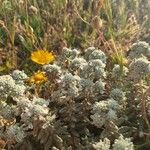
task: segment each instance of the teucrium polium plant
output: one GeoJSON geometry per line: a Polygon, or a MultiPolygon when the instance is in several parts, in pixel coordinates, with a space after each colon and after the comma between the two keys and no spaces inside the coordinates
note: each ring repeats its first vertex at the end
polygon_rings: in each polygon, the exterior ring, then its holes
{"type": "MultiPolygon", "coordinates": [[[[81,53],[80,50],[67,48],[64,48],[61,55],[56,57],[58,58],[52,62],[44,64],[45,60],[43,59],[41,71],[32,76],[26,75],[24,71],[16,70],[9,74],[0,76],[0,118],[1,122],[0,127],[0,139],[7,141],[6,146],[10,149],[37,149],[37,148],[46,150],[50,149],[65,150],[78,149],[89,150],[93,149],[98,150],[132,150],[135,148],[134,144],[136,144],[135,139],[138,138],[143,138],[148,135],[150,111],[150,90],[149,86],[150,76],[150,65],[149,56],[150,46],[145,42],[138,42],[133,45],[130,50],[127,57],[128,61],[124,67],[119,64],[108,65],[109,57],[102,51],[94,47],[90,47],[86,49],[81,53]],[[44,78],[44,82],[40,81],[44,78]]],[[[40,63],[40,59],[38,59],[34,55],[34,60],[40,63]]],[[[36,55],[40,55],[39,51],[36,55]]],[[[49,62],[49,56],[47,59],[49,62]]]]}

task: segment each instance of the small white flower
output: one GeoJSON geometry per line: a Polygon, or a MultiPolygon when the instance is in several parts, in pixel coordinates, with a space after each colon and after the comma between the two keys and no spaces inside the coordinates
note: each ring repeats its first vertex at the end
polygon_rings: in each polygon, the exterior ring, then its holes
{"type": "Polygon", "coordinates": [[[81,78],[79,83],[80,89],[81,92],[87,91],[85,92],[91,92],[92,90],[93,82],[91,80],[87,79],[81,78]]]}
{"type": "Polygon", "coordinates": [[[105,53],[100,50],[97,49],[93,47],[90,47],[86,49],[85,52],[84,58],[88,61],[92,60],[97,59],[101,60],[104,64],[106,64],[106,60],[107,58],[105,54],[105,53]]]}
{"type": "Polygon", "coordinates": [[[98,142],[92,145],[95,150],[110,150],[110,140],[106,138],[102,141],[101,139],[99,142],[98,142]]]}
{"type": "Polygon", "coordinates": [[[143,78],[145,76],[150,74],[150,61],[147,60],[146,57],[143,57],[133,60],[129,66],[129,73],[128,77],[135,82],[137,82],[143,78]]]}
{"type": "Polygon", "coordinates": [[[108,99],[107,101],[103,101],[95,102],[95,103],[92,110],[93,115],[91,115],[92,123],[93,124],[98,127],[101,128],[106,122],[107,121],[114,121],[115,119],[115,122],[118,118],[117,117],[117,111],[114,109],[116,109],[115,107],[115,103],[114,105],[110,104],[110,101],[113,101],[108,99]]]}
{"type": "MultiPolygon", "coordinates": [[[[47,107],[44,107],[39,105],[35,105],[33,109],[33,114],[36,116],[44,116],[48,114],[49,110],[47,107]]],[[[31,111],[31,110],[30,109],[30,111],[31,111]]]]}
{"type": "Polygon", "coordinates": [[[129,71],[127,67],[123,66],[122,70],[120,66],[121,65],[116,64],[115,65],[112,71],[112,76],[116,78],[119,78],[121,76],[127,76],[127,74],[129,71]]]}
{"type": "Polygon", "coordinates": [[[82,69],[80,69],[79,74],[79,76],[83,78],[87,78],[93,80],[100,80],[98,79],[102,78],[106,76],[106,73],[104,69],[105,68],[105,64],[100,60],[96,59],[94,60],[90,60],[89,63],[84,65],[82,69]]]}
{"type": "Polygon", "coordinates": [[[105,123],[107,119],[107,115],[102,113],[101,114],[97,113],[96,113],[92,115],[91,114],[92,124],[93,124],[99,128],[101,128],[105,123]]]}
{"type": "Polygon", "coordinates": [[[32,103],[35,105],[45,106],[43,107],[45,107],[49,105],[49,101],[42,98],[37,97],[33,97],[32,103]]]}
{"type": "Polygon", "coordinates": [[[55,78],[60,76],[62,72],[61,69],[61,67],[55,64],[47,64],[49,65],[45,65],[44,64],[43,69],[47,74],[48,77],[55,78]]]}
{"type": "Polygon", "coordinates": [[[143,41],[139,41],[141,42],[134,43],[132,47],[131,48],[130,52],[129,53],[129,58],[132,59],[139,58],[143,56],[148,57],[146,58],[150,59],[150,45],[147,43],[143,41]]]}
{"type": "Polygon", "coordinates": [[[92,52],[96,50],[96,48],[94,47],[90,47],[86,49],[85,50],[84,58],[87,60],[89,60],[89,56],[92,52]]]}
{"type": "Polygon", "coordinates": [[[14,79],[9,75],[2,75],[4,76],[0,76],[0,88],[1,86],[0,91],[1,95],[0,96],[2,98],[7,98],[7,96],[17,97],[23,95],[23,92],[24,94],[26,88],[25,86],[21,84],[20,86],[20,84],[16,84],[14,79]]]}
{"type": "Polygon", "coordinates": [[[74,49],[73,50],[68,48],[64,48],[63,50],[63,54],[62,55],[63,59],[73,59],[78,56],[80,52],[78,50],[74,49]]]}
{"type": "Polygon", "coordinates": [[[100,60],[105,64],[106,64],[106,58],[107,60],[105,53],[100,50],[94,50],[89,56],[89,60],[95,59],[99,59],[100,60]]]}
{"type": "Polygon", "coordinates": [[[69,66],[69,70],[74,73],[80,69],[82,69],[85,64],[87,63],[85,59],[81,58],[76,58],[72,60],[69,66]]]}
{"type": "Polygon", "coordinates": [[[105,89],[105,84],[106,86],[105,82],[104,82],[100,79],[97,81],[96,81],[93,87],[93,93],[99,94],[103,94],[105,89]]]}
{"type": "Polygon", "coordinates": [[[111,98],[107,100],[109,101],[108,102],[109,108],[114,109],[115,109],[115,110],[119,108],[119,103],[115,100],[111,98]]]}
{"type": "Polygon", "coordinates": [[[116,89],[112,89],[112,91],[110,93],[110,97],[117,101],[118,103],[122,103],[123,102],[124,103],[126,99],[125,94],[121,89],[115,88],[116,89]]]}
{"type": "Polygon", "coordinates": [[[13,71],[11,76],[12,76],[14,80],[18,81],[22,81],[28,78],[28,76],[23,72],[25,71],[15,70],[13,71]]]}
{"type": "Polygon", "coordinates": [[[125,138],[121,135],[118,139],[116,139],[113,145],[113,150],[134,150],[134,146],[133,143],[132,143],[130,138],[125,138]]]}
{"type": "Polygon", "coordinates": [[[107,119],[111,121],[112,120],[117,120],[118,118],[116,113],[117,112],[111,109],[110,108],[107,114],[107,119]]]}

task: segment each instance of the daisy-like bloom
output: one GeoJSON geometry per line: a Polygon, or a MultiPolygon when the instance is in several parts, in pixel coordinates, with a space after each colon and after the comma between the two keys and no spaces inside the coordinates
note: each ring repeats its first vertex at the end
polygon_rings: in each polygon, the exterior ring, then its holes
{"type": "Polygon", "coordinates": [[[39,64],[43,65],[48,64],[54,61],[55,59],[55,57],[52,53],[45,50],[38,50],[31,53],[31,60],[36,63],[39,64]]]}
{"type": "Polygon", "coordinates": [[[38,72],[36,73],[28,79],[28,83],[31,84],[41,84],[45,82],[46,80],[47,82],[47,76],[46,78],[45,72],[38,72]]]}

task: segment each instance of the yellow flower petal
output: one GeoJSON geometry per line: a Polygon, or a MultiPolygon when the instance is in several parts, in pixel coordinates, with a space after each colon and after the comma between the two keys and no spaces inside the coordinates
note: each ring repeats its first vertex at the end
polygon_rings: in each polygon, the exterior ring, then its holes
{"type": "Polygon", "coordinates": [[[43,65],[46,64],[53,62],[55,59],[55,57],[52,53],[45,50],[38,50],[31,53],[31,60],[36,63],[39,64],[43,65]]]}
{"type": "Polygon", "coordinates": [[[38,72],[36,73],[28,79],[29,84],[41,84],[47,81],[47,78],[44,72],[38,72]]]}

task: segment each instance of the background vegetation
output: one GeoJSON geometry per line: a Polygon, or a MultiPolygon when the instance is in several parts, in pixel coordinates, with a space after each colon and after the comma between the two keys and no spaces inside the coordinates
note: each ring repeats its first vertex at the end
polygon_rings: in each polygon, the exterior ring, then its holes
{"type": "MultiPolygon", "coordinates": [[[[149,132],[150,128],[146,110],[147,105],[150,81],[149,76],[147,76],[149,62],[149,54],[146,52],[149,51],[150,37],[150,0],[0,0],[0,74],[1,79],[6,79],[6,83],[0,82],[3,85],[8,84],[12,89],[17,86],[23,91],[20,86],[13,77],[13,70],[23,70],[30,78],[38,83],[41,81],[42,85],[35,84],[24,96],[33,107],[38,106],[41,110],[45,108],[44,103],[48,102],[44,99],[53,98],[46,106],[47,114],[50,115],[50,121],[55,120],[53,126],[48,126],[44,131],[42,121],[31,119],[33,127],[32,133],[27,131],[27,135],[22,144],[16,142],[7,144],[7,139],[3,145],[7,149],[25,147],[31,145],[31,149],[38,145],[39,150],[51,147],[55,150],[55,147],[70,150],[70,144],[73,150],[79,149],[87,149],[95,143],[101,134],[112,133],[111,128],[117,138],[119,132],[126,132],[123,135],[136,133],[132,137],[135,148],[140,150],[149,148],[149,132]],[[98,113],[91,115],[98,107],[93,99],[86,92],[81,94],[78,100],[66,98],[61,102],[62,91],[68,89],[68,82],[74,88],[71,92],[77,90],[75,80],[75,74],[70,65],[75,57],[81,65],[90,64],[94,68],[99,62],[94,60],[96,56],[92,55],[93,52],[105,60],[99,64],[103,66],[98,66],[103,74],[102,77],[102,86],[106,88],[104,93],[100,95],[99,107],[105,103],[108,97],[114,98],[111,93],[115,88],[115,92],[123,99],[126,91],[127,107],[122,109],[122,113],[120,113],[124,118],[123,127],[117,127],[114,123],[109,120],[110,124],[103,129],[103,125],[100,127],[96,127],[92,124],[90,119],[94,118],[98,113]],[[41,66],[31,61],[31,54],[38,50],[47,50],[46,53],[52,60],[53,54],[56,56],[56,62],[51,66],[41,66]],[[139,55],[135,62],[131,52],[129,57],[132,44],[140,41],[146,41],[139,44],[139,55]],[[135,75],[139,70],[140,82],[134,84],[127,79],[125,74],[128,68],[134,79],[135,75]],[[54,73],[59,76],[51,75],[51,68],[52,66],[54,73]],[[140,73],[143,68],[146,70],[144,75],[140,73]],[[93,46],[97,49],[89,49],[86,48],[93,46]],[[49,110],[56,115],[55,117],[49,113],[49,110]],[[144,52],[147,53],[148,57],[143,57],[144,52]],[[68,57],[76,54],[72,60],[68,57]],[[113,77],[113,71],[119,75],[113,77]],[[7,81],[12,81],[13,85],[9,85],[7,81]],[[46,132],[48,138],[43,138],[46,132]],[[64,47],[71,48],[64,51],[64,47]],[[107,77],[104,75],[107,69],[107,77]],[[106,63],[105,57],[107,57],[108,62],[106,63]],[[84,118],[81,122],[80,116],[84,118]],[[145,46],[145,51],[141,52],[145,46]],[[78,51],[82,54],[78,56],[78,51]],[[41,70],[46,72],[36,72],[41,70]],[[49,76],[45,76],[48,71],[49,76]],[[78,113],[83,111],[83,115],[78,113]],[[124,119],[128,115],[128,120],[124,119]],[[91,52],[87,54],[88,49],[91,52]],[[90,54],[93,59],[90,60],[90,54]],[[39,101],[42,101],[41,107],[39,101]],[[47,139],[53,141],[47,142],[47,139]],[[73,51],[72,48],[78,49],[73,51]],[[130,58],[130,63],[127,58],[130,58]],[[102,50],[97,52],[98,49],[102,50]],[[64,84],[66,87],[61,86],[64,84]],[[86,129],[89,129],[89,133],[86,129]],[[70,81],[67,80],[69,77],[70,81]]],[[[13,92],[7,98],[3,97],[0,104],[7,104],[4,106],[10,106],[10,109],[24,107],[23,104],[17,105],[21,100],[15,103],[12,95],[17,91],[13,92]]],[[[25,80],[25,82],[21,82],[23,88],[30,86],[29,80],[25,80]]],[[[20,116],[19,120],[15,115],[18,124],[22,127],[23,124],[20,116]]],[[[89,78],[94,86],[96,80],[89,78]]],[[[84,72],[81,76],[82,79],[86,79],[84,72]]],[[[112,148],[112,143],[106,141],[108,145],[112,148]]],[[[126,142],[132,145],[131,141],[123,140],[126,142]]],[[[133,51],[136,57],[136,51],[133,47],[133,51]]],[[[24,80],[27,75],[23,75],[24,80]]],[[[124,106],[123,102],[120,106],[124,106]]],[[[3,91],[3,86],[0,90],[3,91]]]]}
{"type": "Polygon", "coordinates": [[[149,43],[150,36],[149,32],[150,24],[150,4],[148,0],[73,0],[75,1],[69,0],[0,0],[0,65],[0,74],[6,73],[10,72],[13,68],[23,69],[28,72],[32,72],[37,68],[30,65],[30,53],[35,50],[40,49],[46,49],[53,52],[57,55],[61,53],[63,47],[70,47],[79,48],[82,50],[90,46],[94,46],[100,48],[108,53],[116,59],[122,59],[122,52],[126,52],[135,41],[143,39],[149,43]]]}

